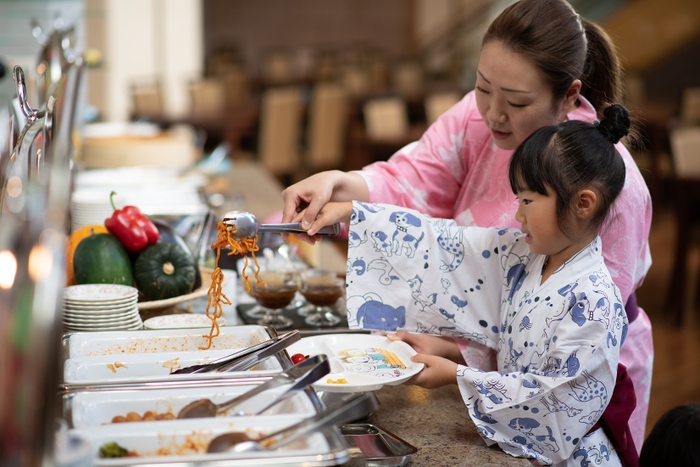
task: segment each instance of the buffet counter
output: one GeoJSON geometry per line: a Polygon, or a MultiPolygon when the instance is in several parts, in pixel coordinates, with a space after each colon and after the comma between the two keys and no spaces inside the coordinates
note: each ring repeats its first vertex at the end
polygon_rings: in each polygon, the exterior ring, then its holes
{"type": "MultiPolygon", "coordinates": [[[[515,458],[494,447],[486,446],[468,415],[456,385],[429,390],[414,386],[386,386],[375,392],[381,405],[369,419],[371,423],[398,436],[418,449],[417,453],[408,457],[408,465],[419,466],[447,465],[454,466],[531,466],[530,460],[515,458]]],[[[215,182],[217,190],[222,190],[228,199],[245,199],[243,208],[261,218],[283,208],[280,194],[282,187],[260,164],[246,161],[235,161],[232,171],[215,182]]],[[[347,465],[364,465],[356,459],[347,465]]],[[[222,206],[224,213],[231,206],[222,206]]]]}

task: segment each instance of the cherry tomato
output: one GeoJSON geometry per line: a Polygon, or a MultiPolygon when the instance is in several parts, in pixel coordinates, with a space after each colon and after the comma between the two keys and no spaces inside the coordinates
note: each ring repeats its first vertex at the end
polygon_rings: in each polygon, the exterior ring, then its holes
{"type": "Polygon", "coordinates": [[[291,360],[293,364],[297,364],[305,360],[306,360],[306,358],[303,354],[299,353],[297,353],[291,356],[291,360]]]}

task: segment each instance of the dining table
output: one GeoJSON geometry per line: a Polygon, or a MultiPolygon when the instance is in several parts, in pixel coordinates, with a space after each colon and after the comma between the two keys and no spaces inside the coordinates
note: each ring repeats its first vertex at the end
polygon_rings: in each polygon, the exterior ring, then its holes
{"type": "MultiPolygon", "coordinates": [[[[496,447],[486,446],[469,415],[456,384],[430,390],[411,385],[385,386],[374,392],[379,401],[379,407],[369,418],[369,422],[395,435],[417,448],[416,453],[407,457],[406,465],[417,466],[475,466],[500,467],[533,466],[529,459],[515,458],[496,447]]],[[[233,163],[230,171],[212,182],[229,202],[220,207],[222,215],[233,207],[240,207],[262,219],[282,209],[283,204],[281,196],[282,186],[258,161],[237,160],[233,163]]],[[[356,466],[367,465],[358,458],[345,465],[356,466]]],[[[339,250],[344,253],[342,245],[338,245],[339,250]]]]}

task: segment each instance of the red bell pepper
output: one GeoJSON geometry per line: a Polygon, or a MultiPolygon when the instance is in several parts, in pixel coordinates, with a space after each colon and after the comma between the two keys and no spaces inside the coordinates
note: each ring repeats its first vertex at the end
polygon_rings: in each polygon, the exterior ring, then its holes
{"type": "Polygon", "coordinates": [[[113,198],[116,192],[112,191],[110,195],[110,201],[114,210],[112,217],[105,220],[105,226],[125,247],[130,253],[138,253],[150,244],[156,243],[159,237],[159,233],[157,228],[151,220],[146,216],[135,206],[126,206],[120,210],[116,208],[113,198]]]}

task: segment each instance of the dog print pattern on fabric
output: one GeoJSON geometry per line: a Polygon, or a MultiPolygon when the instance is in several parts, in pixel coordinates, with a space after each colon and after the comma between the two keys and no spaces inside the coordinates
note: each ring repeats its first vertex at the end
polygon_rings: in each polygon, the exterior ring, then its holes
{"type": "Polygon", "coordinates": [[[497,352],[497,371],[484,371],[474,367],[459,366],[457,372],[458,385],[465,404],[480,434],[488,444],[496,443],[506,452],[535,459],[542,464],[574,465],[616,454],[603,430],[589,431],[609,402],[616,379],[620,348],[627,332],[628,324],[619,294],[603,262],[599,237],[572,257],[545,281],[541,281],[545,256],[531,254],[520,230],[458,226],[451,220],[434,219],[405,208],[354,203],[354,208],[364,212],[364,221],[355,227],[361,237],[378,238],[378,232],[386,234],[392,247],[377,248],[370,242],[348,248],[348,264],[375,265],[363,268],[351,267],[347,279],[348,314],[349,326],[383,331],[401,329],[414,332],[463,338],[483,344],[497,352]]]}

